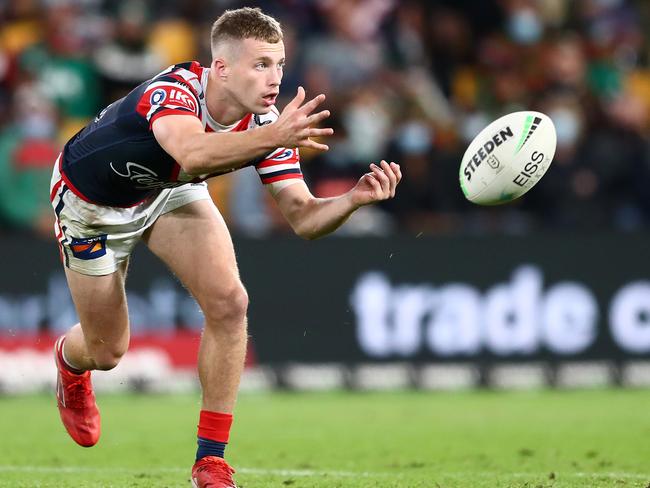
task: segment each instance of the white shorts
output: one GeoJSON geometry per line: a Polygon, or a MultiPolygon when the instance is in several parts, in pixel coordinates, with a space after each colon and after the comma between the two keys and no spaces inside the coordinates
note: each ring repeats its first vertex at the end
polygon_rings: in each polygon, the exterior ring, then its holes
{"type": "Polygon", "coordinates": [[[206,183],[186,184],[173,188],[163,189],[158,195],[135,206],[123,208],[106,206],[89,203],[73,193],[61,178],[58,159],[53,171],[50,190],[52,202],[56,217],[55,230],[62,261],[66,267],[85,275],[108,275],[119,269],[120,264],[126,261],[143,234],[160,216],[194,201],[210,198],[206,183]]]}

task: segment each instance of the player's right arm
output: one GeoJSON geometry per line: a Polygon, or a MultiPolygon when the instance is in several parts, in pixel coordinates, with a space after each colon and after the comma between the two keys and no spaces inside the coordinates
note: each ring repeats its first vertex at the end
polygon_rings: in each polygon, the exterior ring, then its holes
{"type": "Polygon", "coordinates": [[[305,97],[304,89],[300,87],[296,96],[285,108],[275,123],[267,125],[251,130],[240,132],[206,133],[200,120],[188,112],[156,118],[151,126],[155,137],[161,146],[182,168],[188,175],[199,175],[220,172],[228,169],[237,168],[250,161],[267,154],[279,147],[305,147],[323,151],[329,149],[326,145],[315,142],[309,138],[331,135],[334,131],[329,128],[312,128],[331,114],[326,110],[314,114],[312,113],[326,98],[322,94],[303,104],[305,97]]]}

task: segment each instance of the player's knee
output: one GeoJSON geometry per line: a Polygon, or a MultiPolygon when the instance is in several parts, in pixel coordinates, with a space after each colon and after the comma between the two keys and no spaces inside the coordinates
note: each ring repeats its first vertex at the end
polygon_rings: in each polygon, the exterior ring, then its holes
{"type": "Polygon", "coordinates": [[[249,303],[248,295],[244,287],[241,283],[237,283],[212,295],[210,299],[206,303],[203,311],[205,315],[207,325],[210,326],[226,327],[236,329],[243,327],[249,303]]]}

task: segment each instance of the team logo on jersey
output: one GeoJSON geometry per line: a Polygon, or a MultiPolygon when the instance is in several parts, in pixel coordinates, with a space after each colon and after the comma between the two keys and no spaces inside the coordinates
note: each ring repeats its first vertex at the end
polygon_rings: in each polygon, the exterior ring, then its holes
{"type": "Polygon", "coordinates": [[[106,244],[107,234],[97,236],[88,238],[72,238],[69,246],[74,256],[83,260],[89,260],[98,258],[106,254],[106,244]]]}
{"type": "Polygon", "coordinates": [[[166,99],[167,95],[166,91],[162,89],[157,89],[152,92],[152,93],[150,97],[150,104],[153,105],[158,105],[160,104],[166,99]]]}

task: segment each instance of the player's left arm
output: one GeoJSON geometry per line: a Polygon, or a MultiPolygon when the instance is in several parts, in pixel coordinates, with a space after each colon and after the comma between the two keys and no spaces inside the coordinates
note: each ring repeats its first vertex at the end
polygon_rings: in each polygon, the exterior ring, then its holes
{"type": "Polygon", "coordinates": [[[274,195],[280,210],[295,232],[300,236],[306,239],[315,239],[331,233],[341,226],[355,210],[363,206],[395,197],[396,188],[402,178],[400,166],[392,162],[381,161],[380,165],[370,164],[370,171],[362,176],[354,187],[347,192],[336,197],[326,198],[318,198],[313,196],[304,182],[300,180],[284,188],[274,195]]]}

